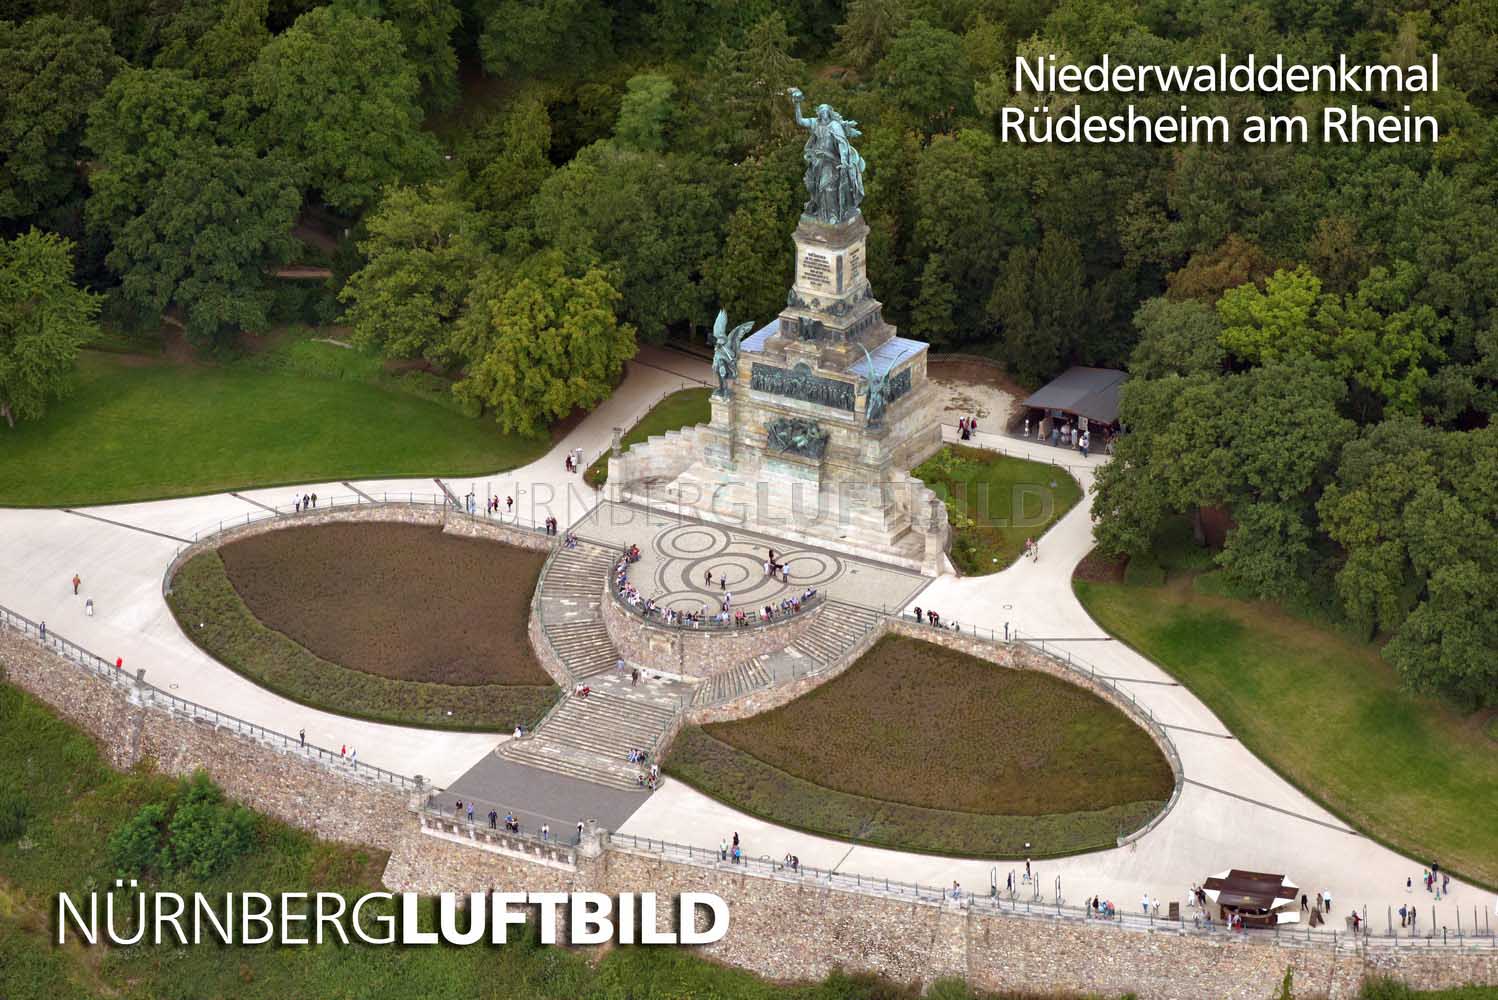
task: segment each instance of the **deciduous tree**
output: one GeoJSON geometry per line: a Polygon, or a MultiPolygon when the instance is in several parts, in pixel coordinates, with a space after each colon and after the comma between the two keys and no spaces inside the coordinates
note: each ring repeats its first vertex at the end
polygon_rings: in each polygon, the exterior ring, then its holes
{"type": "Polygon", "coordinates": [[[17,420],[38,419],[44,414],[48,400],[64,395],[80,346],[99,332],[95,321],[100,305],[99,298],[75,286],[73,279],[72,245],[67,239],[33,229],[8,241],[0,241],[0,414],[12,428],[17,420]]]}
{"type": "Polygon", "coordinates": [[[397,358],[425,357],[446,365],[460,359],[450,334],[471,291],[475,275],[484,265],[488,253],[481,236],[482,223],[472,208],[449,190],[429,186],[416,188],[389,188],[367,221],[368,237],[358,244],[368,263],[350,277],[338,298],[348,304],[346,319],[353,327],[356,342],[397,358]]]}
{"type": "Polygon", "coordinates": [[[550,251],[530,260],[516,272],[494,265],[479,276],[460,324],[463,349],[468,359],[466,378],[454,388],[457,393],[490,409],[503,431],[537,435],[549,423],[567,416],[574,408],[595,406],[613,390],[625,362],[637,352],[633,328],[615,317],[620,297],[602,270],[594,267],[570,274],[560,254],[550,251]]]}
{"type": "Polygon", "coordinates": [[[420,83],[404,53],[400,31],[394,25],[336,7],[319,7],[299,17],[293,26],[267,44],[246,76],[253,132],[262,149],[277,150],[300,169],[306,184],[337,209],[353,212],[372,202],[382,184],[420,180],[436,168],[437,152],[431,136],[421,130],[420,83]]]}
{"type": "Polygon", "coordinates": [[[288,168],[277,156],[261,157],[245,147],[210,146],[183,150],[148,193],[140,214],[122,226],[105,261],[121,278],[125,295],[142,307],[162,311],[174,305],[184,310],[186,335],[201,344],[266,326],[269,295],[267,288],[268,272],[289,260],[294,247],[290,229],[302,202],[288,168]]]}
{"type": "Polygon", "coordinates": [[[112,50],[109,30],[90,18],[46,14],[17,25],[0,19],[0,160],[0,220],[29,218],[63,203],[80,183],[81,143],[88,109],[123,63],[112,50]]]}

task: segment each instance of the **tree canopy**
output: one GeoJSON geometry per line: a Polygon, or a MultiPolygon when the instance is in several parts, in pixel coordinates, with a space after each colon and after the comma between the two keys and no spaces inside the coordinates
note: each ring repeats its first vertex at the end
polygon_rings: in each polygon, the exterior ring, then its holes
{"type": "Polygon", "coordinates": [[[18,420],[37,419],[44,414],[48,400],[64,395],[80,346],[99,333],[96,320],[100,305],[98,298],[73,284],[73,244],[60,237],[33,229],[9,241],[0,241],[0,414],[12,428],[18,420]]]}

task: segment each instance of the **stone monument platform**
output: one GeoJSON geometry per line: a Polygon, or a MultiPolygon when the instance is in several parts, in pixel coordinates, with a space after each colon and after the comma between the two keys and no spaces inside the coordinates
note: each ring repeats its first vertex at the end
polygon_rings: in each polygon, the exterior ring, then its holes
{"type": "Polygon", "coordinates": [[[933,576],[942,572],[949,532],[945,505],[909,471],[941,446],[935,387],[927,381],[927,344],[899,336],[883,315],[867,276],[867,226],[860,213],[863,162],[849,142],[860,132],[824,104],[814,119],[800,117],[799,91],[793,91],[798,121],[808,129],[806,186],[811,198],[794,233],[795,278],[780,315],[751,333],[752,322],[728,332],[726,315],[720,313],[715,331],[714,369],[719,382],[709,423],[652,439],[611,457],[606,498],[683,511],[701,519],[887,562],[933,576]]]}

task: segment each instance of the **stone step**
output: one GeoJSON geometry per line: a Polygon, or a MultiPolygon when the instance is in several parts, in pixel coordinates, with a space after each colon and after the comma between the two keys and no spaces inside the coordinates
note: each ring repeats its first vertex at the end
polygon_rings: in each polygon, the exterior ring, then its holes
{"type": "Polygon", "coordinates": [[[639,788],[638,775],[644,770],[644,766],[611,759],[602,755],[551,743],[540,735],[527,740],[511,741],[505,744],[500,753],[507,759],[554,773],[620,789],[635,790],[639,788]]]}
{"type": "Polygon", "coordinates": [[[693,696],[693,706],[712,705],[731,700],[747,692],[770,684],[772,679],[770,674],[756,658],[740,662],[727,670],[711,676],[698,685],[693,696]]]}

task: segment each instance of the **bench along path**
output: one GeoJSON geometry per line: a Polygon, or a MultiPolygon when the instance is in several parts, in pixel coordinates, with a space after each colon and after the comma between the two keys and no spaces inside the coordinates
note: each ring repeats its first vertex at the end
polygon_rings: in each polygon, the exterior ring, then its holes
{"type": "Polygon", "coordinates": [[[626,760],[631,750],[651,751],[674,722],[691,693],[690,685],[643,673],[638,686],[615,670],[619,656],[602,620],[601,601],[618,553],[606,546],[580,541],[574,548],[557,550],[539,584],[539,612],[543,630],[566,669],[571,682],[561,700],[530,736],[506,742],[498,752],[508,760],[612,787],[635,789],[646,766],[626,760]],[[592,689],[585,699],[572,692],[579,683],[592,689]]]}

